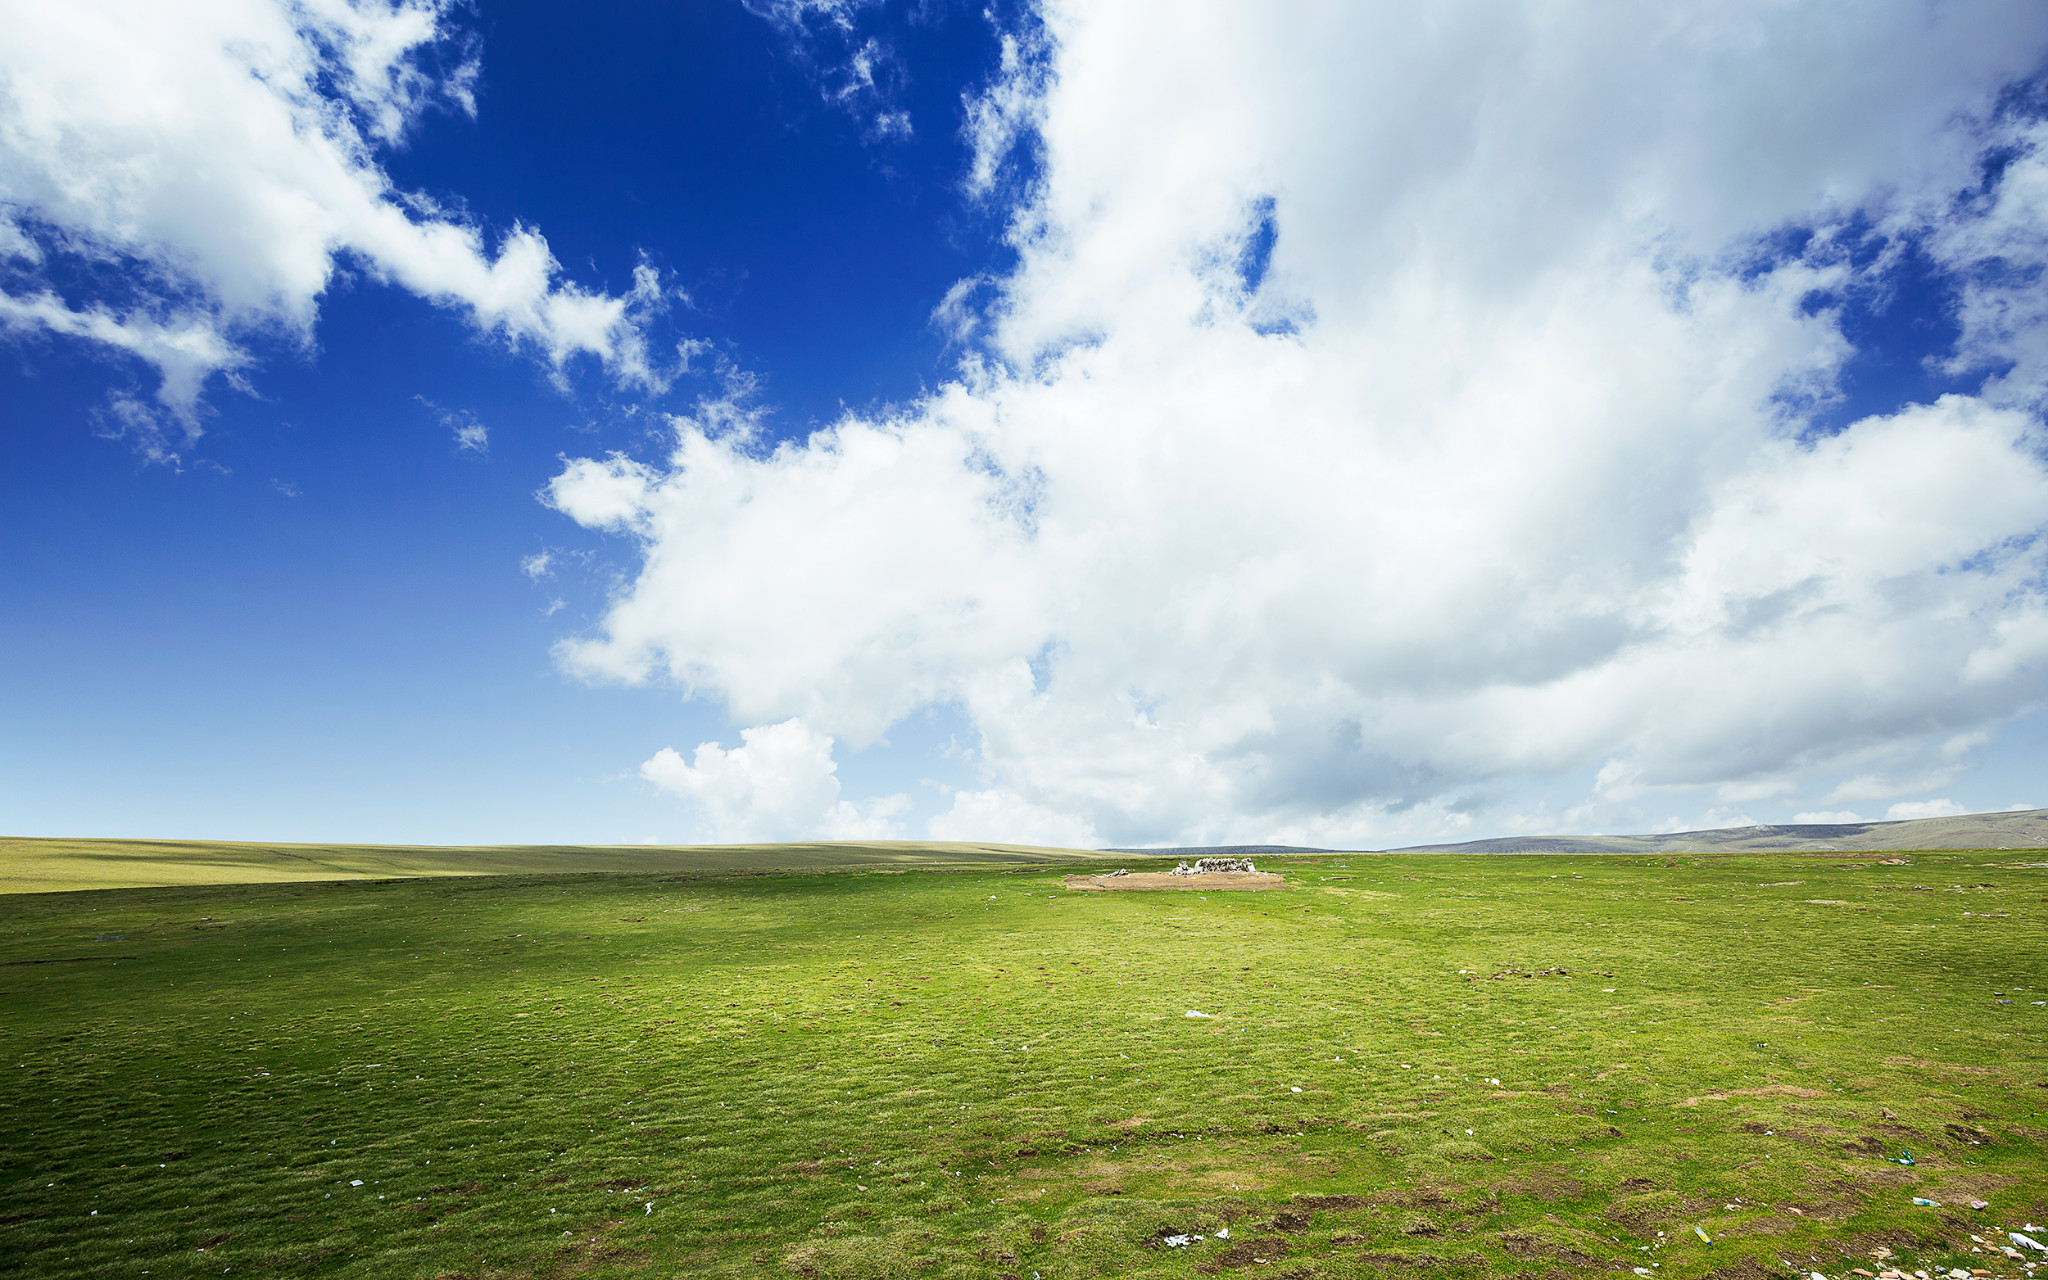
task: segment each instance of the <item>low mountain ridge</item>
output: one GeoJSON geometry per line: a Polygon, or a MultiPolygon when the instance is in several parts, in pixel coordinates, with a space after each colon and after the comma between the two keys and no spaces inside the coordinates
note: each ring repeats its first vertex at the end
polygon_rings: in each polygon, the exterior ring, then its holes
{"type": "Polygon", "coordinates": [[[1830,824],[1761,825],[1660,834],[1569,836],[1514,836],[1455,843],[1404,847],[1386,852],[1418,853],[1451,852],[1494,854],[1562,853],[1778,852],[1889,851],[1949,849],[2048,849],[2048,808],[2022,811],[1907,820],[1830,824]]]}
{"type": "MultiPolygon", "coordinates": [[[[1800,852],[1983,849],[2048,850],[2048,808],[1921,819],[1830,824],[1776,824],[1652,834],[1568,836],[1540,835],[1500,837],[1463,842],[1409,846],[1373,851],[1395,853],[1560,854],[1712,852],[1800,852]]],[[[1235,845],[1106,850],[1102,852],[1185,858],[1204,856],[1278,856],[1349,851],[1290,845],[1235,845]]]]}

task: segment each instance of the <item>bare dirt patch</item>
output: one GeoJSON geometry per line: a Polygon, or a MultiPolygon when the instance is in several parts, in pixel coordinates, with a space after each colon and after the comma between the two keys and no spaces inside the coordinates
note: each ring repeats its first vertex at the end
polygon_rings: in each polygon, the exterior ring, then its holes
{"type": "Polygon", "coordinates": [[[1680,1107],[1693,1107],[1704,1101],[1724,1101],[1739,1097],[1760,1097],[1780,1095],[1802,1098],[1820,1098],[1828,1096],[1825,1092],[1808,1087],[1791,1085],[1773,1085],[1747,1089],[1719,1090],[1687,1098],[1672,1105],[1680,1107]]]}
{"type": "MultiPolygon", "coordinates": [[[[1494,1185],[1497,1193],[1506,1196],[1532,1196],[1546,1202],[1577,1199],[1584,1195],[1584,1187],[1580,1181],[1553,1174],[1535,1175],[1506,1179],[1494,1185]]],[[[1652,1189],[1647,1180],[1633,1179],[1621,1185],[1628,1191],[1640,1191],[1652,1189]]]]}
{"type": "Polygon", "coordinates": [[[1071,891],[1121,891],[1178,890],[1223,891],[1285,889],[1292,887],[1281,875],[1257,872],[1211,872],[1189,875],[1178,875],[1162,872],[1141,872],[1122,875],[1065,876],[1065,888],[1071,891]]]}
{"type": "Polygon", "coordinates": [[[1211,1275],[1226,1268],[1239,1268],[1268,1264],[1286,1258],[1290,1251],[1288,1241],[1279,1237],[1264,1237],[1244,1241],[1220,1251],[1209,1260],[1197,1266],[1197,1271],[1211,1275]]]}

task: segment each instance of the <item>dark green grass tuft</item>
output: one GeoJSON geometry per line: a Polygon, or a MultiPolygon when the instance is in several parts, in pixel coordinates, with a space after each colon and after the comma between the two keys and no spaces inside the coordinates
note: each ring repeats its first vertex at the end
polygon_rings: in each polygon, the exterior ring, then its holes
{"type": "Polygon", "coordinates": [[[1042,1276],[1529,1276],[1651,1269],[1659,1276],[1843,1274],[1888,1248],[1903,1262],[2023,1274],[1984,1242],[2048,1219],[2048,873],[2007,853],[1939,853],[1893,868],[1838,856],[1738,855],[1696,859],[1372,856],[1274,862],[1299,887],[1278,893],[1067,894],[1049,869],[699,879],[604,875],[119,890],[0,898],[0,1275],[35,1276],[1042,1276]]]}

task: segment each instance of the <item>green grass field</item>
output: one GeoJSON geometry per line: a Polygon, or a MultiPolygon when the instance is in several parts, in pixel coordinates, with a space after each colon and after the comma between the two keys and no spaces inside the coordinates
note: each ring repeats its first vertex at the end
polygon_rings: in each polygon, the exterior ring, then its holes
{"type": "Polygon", "coordinates": [[[1057,866],[758,875],[584,874],[187,886],[0,896],[0,1274],[31,1276],[662,1276],[901,1277],[1629,1275],[1749,1277],[1941,1266],[2025,1275],[1994,1246],[2048,1216],[2048,868],[1994,852],[1914,854],[1904,867],[1846,855],[1582,858],[1361,855],[1271,861],[1297,888],[1271,893],[1067,894],[1057,866]]]}
{"type": "Polygon", "coordinates": [[[958,842],[831,842],[710,846],[512,846],[482,847],[267,844],[205,841],[0,838],[0,894],[182,885],[270,883],[413,877],[623,872],[636,874],[750,872],[769,867],[784,870],[858,869],[1059,863],[1087,856],[1076,850],[958,842]]]}

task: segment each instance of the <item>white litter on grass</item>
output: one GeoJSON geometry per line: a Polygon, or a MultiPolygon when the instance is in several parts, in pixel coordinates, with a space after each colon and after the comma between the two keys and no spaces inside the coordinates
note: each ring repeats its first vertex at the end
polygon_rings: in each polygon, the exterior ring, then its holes
{"type": "Polygon", "coordinates": [[[1226,1240],[1230,1238],[1229,1228],[1225,1227],[1219,1229],[1216,1234],[1216,1238],[1220,1240],[1226,1240]]]}
{"type": "Polygon", "coordinates": [[[651,1215],[652,1209],[652,1202],[646,1202],[645,1215],[651,1215]]]}
{"type": "Polygon", "coordinates": [[[1215,1015],[1211,1015],[1193,1010],[1187,1010],[1184,1015],[1186,1018],[1201,1019],[1213,1019],[1215,1015]]]}
{"type": "Polygon", "coordinates": [[[1184,1248],[1205,1238],[1200,1235],[1181,1234],[1166,1237],[1162,1240],[1163,1244],[1170,1248],[1184,1248]]]}
{"type": "Polygon", "coordinates": [[[363,1180],[358,1179],[356,1180],[351,1180],[348,1185],[355,1187],[359,1187],[364,1185],[363,1180]]]}
{"type": "Polygon", "coordinates": [[[1291,1087],[1291,1092],[1295,1093],[1299,1093],[1303,1092],[1301,1087],[1295,1086],[1297,1087],[1291,1087]]]}
{"type": "Polygon", "coordinates": [[[2017,1232],[2009,1232],[2009,1237],[2013,1244],[2040,1251],[2048,1252],[2048,1246],[2030,1236],[2017,1232]]]}

